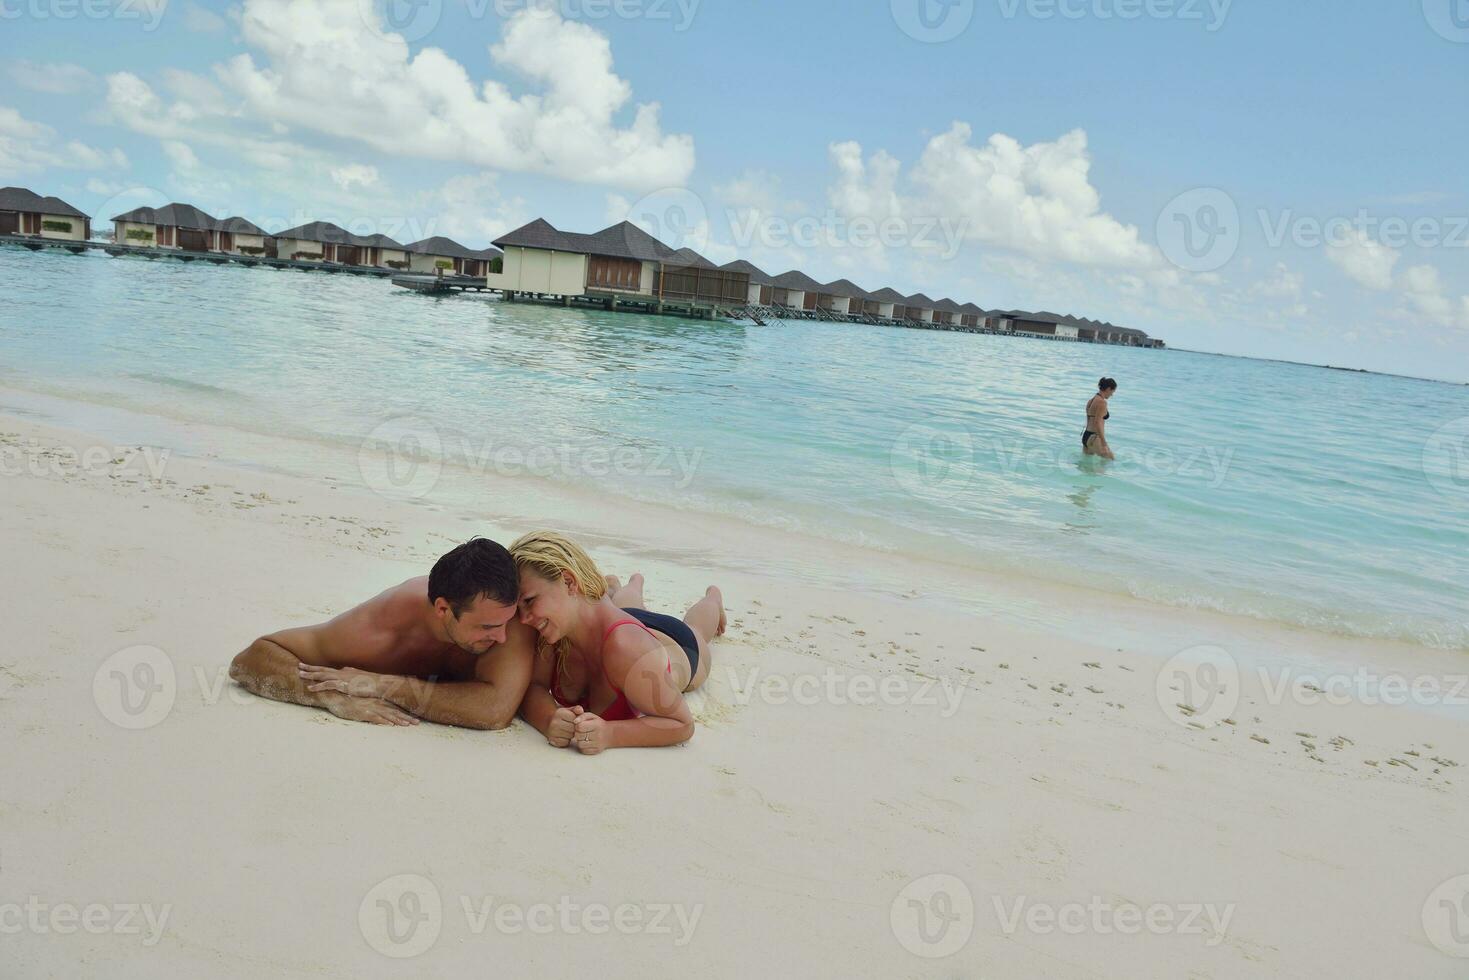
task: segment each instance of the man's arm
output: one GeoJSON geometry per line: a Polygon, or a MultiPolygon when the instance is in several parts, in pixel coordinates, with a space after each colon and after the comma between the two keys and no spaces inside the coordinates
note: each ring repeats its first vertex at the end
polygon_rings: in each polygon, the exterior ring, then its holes
{"type": "Polygon", "coordinates": [[[344,693],[327,690],[312,691],[299,675],[302,663],[321,659],[321,627],[309,627],[283,631],[258,639],[234,658],[230,670],[231,678],[256,695],[274,700],[321,708],[347,719],[389,725],[413,725],[416,720],[396,706],[379,699],[353,698],[344,693]]]}
{"type": "Polygon", "coordinates": [[[501,730],[510,724],[530,682],[534,652],[534,632],[516,621],[507,630],[507,639],[488,653],[473,659],[472,678],[431,681],[409,676],[382,674],[349,667],[333,668],[302,663],[298,672],[308,694],[333,692],[363,698],[379,698],[416,717],[436,723],[481,730],[501,730]]]}
{"type": "Polygon", "coordinates": [[[507,640],[476,659],[473,680],[437,682],[408,677],[391,677],[382,690],[384,699],[423,719],[438,723],[482,730],[502,730],[511,723],[530,683],[534,657],[534,631],[514,621],[507,630],[507,640]]]}

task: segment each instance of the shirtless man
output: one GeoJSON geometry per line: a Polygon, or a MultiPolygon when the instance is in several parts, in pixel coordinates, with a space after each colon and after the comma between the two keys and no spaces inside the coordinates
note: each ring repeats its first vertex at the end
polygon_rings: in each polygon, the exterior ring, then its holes
{"type": "Polygon", "coordinates": [[[416,725],[421,720],[483,730],[503,729],[513,719],[531,678],[537,634],[517,618],[518,575],[507,549],[478,537],[439,558],[429,576],[411,579],[321,625],[280,631],[258,639],[233,659],[229,676],[254,694],[275,700],[323,708],[342,718],[384,725],[416,725]]]}

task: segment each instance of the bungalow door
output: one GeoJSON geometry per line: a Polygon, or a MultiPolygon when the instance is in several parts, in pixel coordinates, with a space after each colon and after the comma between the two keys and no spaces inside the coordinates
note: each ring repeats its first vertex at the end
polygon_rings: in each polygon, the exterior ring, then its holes
{"type": "Polygon", "coordinates": [[[0,212],[0,234],[17,234],[19,231],[19,219],[20,215],[17,212],[8,211],[4,212],[0,212]]]}
{"type": "Polygon", "coordinates": [[[179,247],[183,250],[198,252],[209,252],[208,232],[195,229],[180,228],[177,230],[179,247]]]}
{"type": "Polygon", "coordinates": [[[226,253],[233,252],[234,248],[232,233],[222,231],[218,233],[218,250],[226,253]]]}

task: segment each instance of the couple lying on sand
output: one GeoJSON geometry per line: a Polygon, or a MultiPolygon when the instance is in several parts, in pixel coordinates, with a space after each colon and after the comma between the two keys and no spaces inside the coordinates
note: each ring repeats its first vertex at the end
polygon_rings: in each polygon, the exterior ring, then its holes
{"type": "Polygon", "coordinates": [[[232,661],[230,676],[253,693],[271,699],[323,708],[342,718],[386,725],[414,725],[420,720],[479,729],[507,727],[517,711],[555,746],[594,755],[608,748],[675,745],[691,738],[695,723],[682,695],[701,686],[711,669],[710,641],[725,630],[721,592],[713,586],[680,620],[644,610],[641,575],[633,575],[626,585],[600,573],[588,554],[565,536],[540,531],[520,538],[510,549],[478,537],[442,556],[427,577],[413,578],[321,625],[280,631],[258,639],[232,661]]]}

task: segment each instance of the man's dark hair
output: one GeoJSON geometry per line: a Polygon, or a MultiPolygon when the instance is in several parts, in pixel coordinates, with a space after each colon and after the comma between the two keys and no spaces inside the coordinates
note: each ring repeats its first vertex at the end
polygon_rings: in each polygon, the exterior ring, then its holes
{"type": "Polygon", "coordinates": [[[518,598],[518,575],[516,566],[509,552],[500,544],[484,538],[476,537],[445,554],[436,562],[429,575],[428,596],[431,603],[442,597],[448,602],[456,619],[471,605],[483,595],[503,605],[514,605],[518,598]]]}

